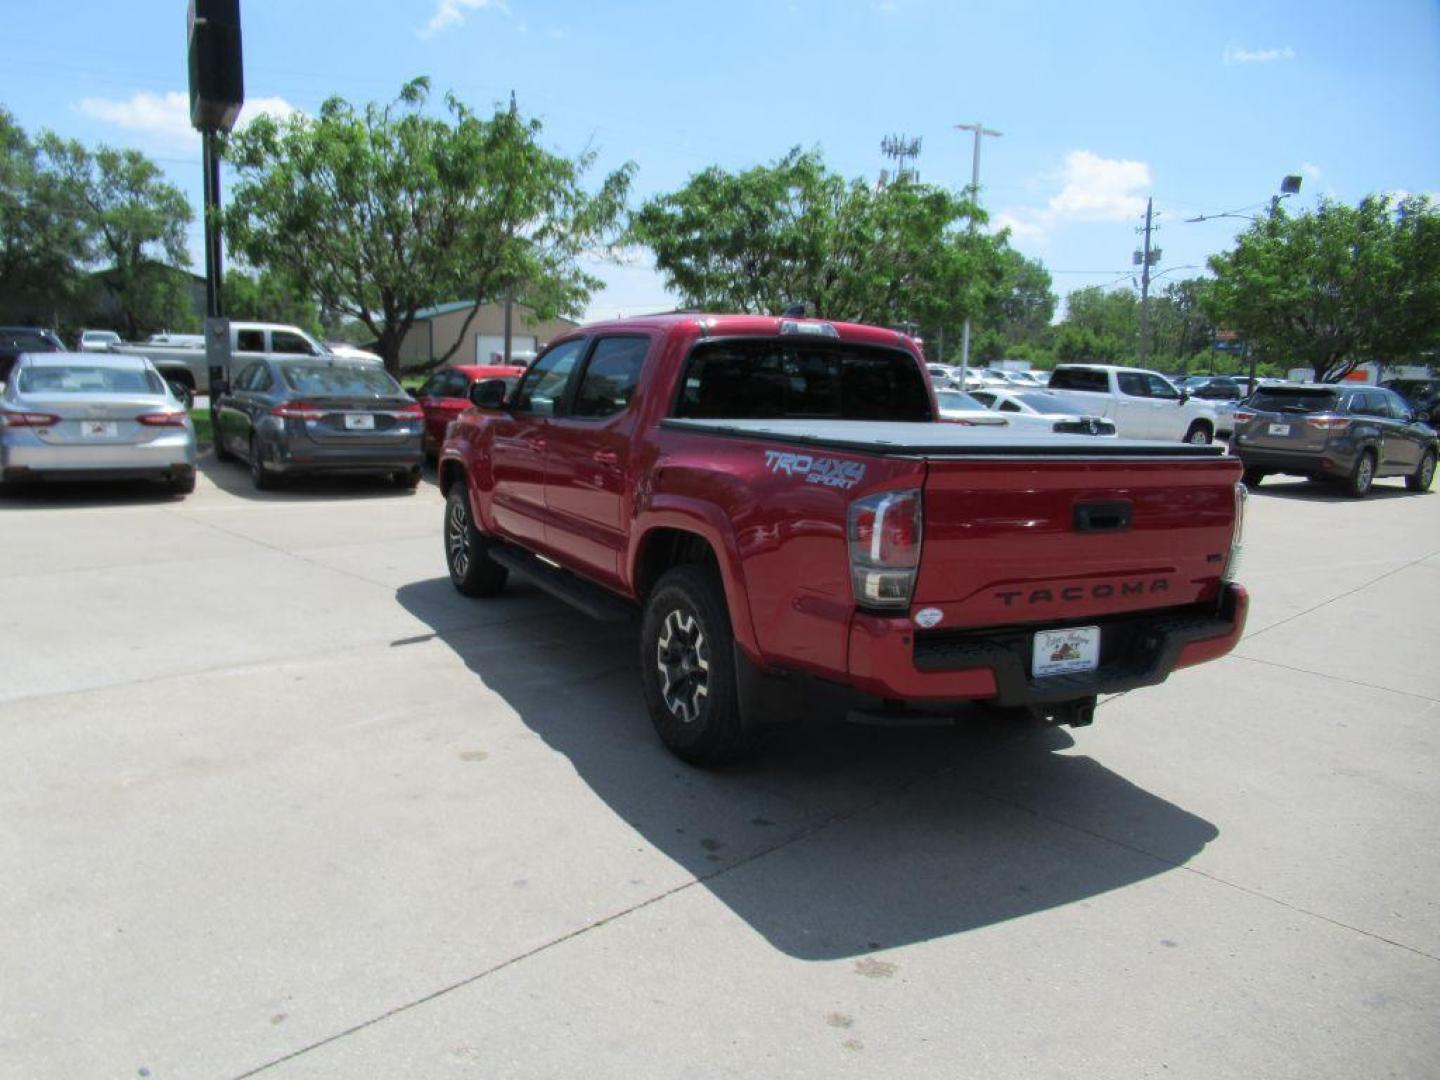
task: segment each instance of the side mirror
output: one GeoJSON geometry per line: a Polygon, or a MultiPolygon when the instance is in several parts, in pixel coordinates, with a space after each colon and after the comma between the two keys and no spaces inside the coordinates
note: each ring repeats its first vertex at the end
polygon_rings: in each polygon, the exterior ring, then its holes
{"type": "Polygon", "coordinates": [[[1188,402],[1191,396],[1189,391],[1185,389],[1181,389],[1179,392],[1179,396],[1177,404],[1182,405],[1188,402]]]}
{"type": "Polygon", "coordinates": [[[502,379],[490,379],[474,383],[469,387],[468,396],[471,403],[478,408],[495,410],[503,408],[505,404],[506,392],[506,382],[502,379]]]}

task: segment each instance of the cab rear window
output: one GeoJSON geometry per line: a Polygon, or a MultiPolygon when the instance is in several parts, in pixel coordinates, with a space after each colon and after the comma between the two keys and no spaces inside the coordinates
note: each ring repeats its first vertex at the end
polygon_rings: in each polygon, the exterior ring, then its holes
{"type": "Polygon", "coordinates": [[[674,414],[678,417],[708,419],[836,419],[890,421],[930,421],[933,417],[925,376],[913,356],[899,350],[823,342],[755,339],[701,343],[690,354],[674,414]]]}

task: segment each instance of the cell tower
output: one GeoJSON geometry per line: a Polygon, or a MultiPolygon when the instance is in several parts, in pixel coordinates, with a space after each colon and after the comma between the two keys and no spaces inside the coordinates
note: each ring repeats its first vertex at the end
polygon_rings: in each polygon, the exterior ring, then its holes
{"type": "MultiPolygon", "coordinates": [[[[882,153],[896,162],[893,178],[896,182],[907,180],[913,183],[918,181],[918,173],[911,164],[918,158],[922,144],[922,139],[918,137],[913,138],[898,134],[883,137],[881,144],[882,153]]],[[[882,170],[881,183],[886,183],[890,178],[888,171],[882,170]]]]}

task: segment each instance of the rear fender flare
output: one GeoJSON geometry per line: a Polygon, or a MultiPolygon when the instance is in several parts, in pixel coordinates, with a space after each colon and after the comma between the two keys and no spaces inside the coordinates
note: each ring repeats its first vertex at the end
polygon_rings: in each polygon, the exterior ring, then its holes
{"type": "Polygon", "coordinates": [[[702,501],[669,495],[653,497],[647,509],[634,519],[627,556],[628,584],[634,589],[638,580],[640,555],[644,551],[648,535],[656,529],[667,528],[691,532],[705,540],[715,554],[731,618],[734,639],[752,662],[765,667],[754,629],[742,561],[730,521],[719,507],[702,501]]]}

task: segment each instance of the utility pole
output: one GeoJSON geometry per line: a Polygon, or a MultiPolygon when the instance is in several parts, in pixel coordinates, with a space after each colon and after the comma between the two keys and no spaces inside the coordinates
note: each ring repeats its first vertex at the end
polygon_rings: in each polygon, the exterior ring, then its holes
{"type": "Polygon", "coordinates": [[[1151,279],[1150,268],[1161,259],[1162,253],[1160,249],[1151,247],[1153,212],[1153,198],[1147,198],[1147,207],[1143,231],[1144,241],[1142,250],[1135,252],[1134,261],[1141,266],[1141,300],[1140,323],[1139,361],[1143,367],[1148,357],[1149,333],[1148,293],[1151,279]]]}
{"type": "MultiPolygon", "coordinates": [[[[977,122],[973,124],[955,124],[956,130],[967,130],[973,132],[971,199],[978,207],[979,197],[979,189],[981,142],[983,136],[1000,137],[1001,132],[984,128],[983,123],[977,122]]],[[[968,372],[971,332],[971,320],[967,317],[963,325],[962,340],[961,375],[961,388],[963,391],[968,372]]],[[[970,220],[970,232],[975,232],[976,222],[973,215],[970,220]]]]}

